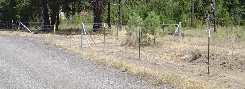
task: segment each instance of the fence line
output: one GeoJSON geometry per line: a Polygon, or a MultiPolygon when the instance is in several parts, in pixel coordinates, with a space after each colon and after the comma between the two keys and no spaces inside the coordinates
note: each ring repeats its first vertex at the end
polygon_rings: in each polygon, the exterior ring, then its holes
{"type": "MultiPolygon", "coordinates": [[[[95,49],[99,52],[103,52],[109,55],[116,55],[120,57],[152,61],[163,60],[163,59],[170,60],[177,60],[182,62],[186,62],[192,64],[192,63],[196,65],[196,64],[204,66],[206,71],[207,66],[210,67],[215,65],[216,67],[222,67],[222,63],[226,61],[230,61],[232,60],[239,65],[240,65],[239,68],[233,67],[234,69],[243,70],[245,69],[238,62],[243,60],[235,61],[237,57],[243,59],[245,58],[245,51],[241,48],[245,47],[243,41],[239,40],[226,42],[226,40],[233,40],[229,38],[226,38],[231,36],[229,36],[220,38],[218,34],[210,34],[209,30],[207,35],[207,29],[202,29],[204,30],[184,30],[185,36],[186,37],[182,37],[181,42],[175,40],[177,39],[172,35],[166,35],[165,37],[161,38],[159,37],[156,41],[157,44],[154,46],[145,46],[143,42],[140,41],[140,32],[134,32],[138,34],[131,35],[133,36],[137,36],[136,39],[132,39],[130,40],[131,37],[127,36],[125,32],[123,33],[124,35],[120,35],[118,40],[117,38],[112,35],[106,35],[103,31],[103,36],[97,35],[92,34],[92,35],[96,44],[96,46],[91,46],[91,50],[95,49]],[[131,47],[126,47],[129,45],[123,45],[121,44],[125,41],[133,41],[138,42],[135,44],[140,46],[134,46],[132,47],[137,49],[136,50],[131,47]],[[121,49],[119,48],[124,48],[124,50],[120,50],[119,52],[116,50],[112,50],[115,49],[121,49]],[[208,59],[214,63],[206,65],[210,61],[206,60],[208,59]],[[230,60],[224,60],[224,58],[230,58],[230,60]],[[99,49],[103,47],[103,51],[102,50],[99,49]],[[207,39],[209,39],[210,43],[209,43],[207,39]],[[209,38],[212,36],[212,39],[209,38]],[[209,50],[206,48],[209,47],[209,50]],[[145,47],[142,46],[144,45],[145,47]],[[114,54],[109,54],[112,53],[114,54]]],[[[182,34],[181,30],[182,28],[180,24],[179,26],[180,22],[179,24],[163,24],[166,25],[173,25],[178,27],[177,31],[181,33],[182,34]]],[[[92,23],[86,23],[86,27],[89,27],[86,29],[92,29],[92,23]]],[[[86,45],[83,45],[83,48],[86,49],[86,45]]],[[[234,36],[235,38],[232,39],[241,39],[234,36]]],[[[124,31],[119,31],[120,34],[124,31]]],[[[227,69],[227,64],[223,64],[225,65],[227,69]]],[[[203,72],[203,73],[207,73],[207,71],[203,72]]],[[[134,29],[139,29],[135,27],[134,29]]],[[[209,67],[208,69],[208,74],[209,72],[209,67]]],[[[231,33],[234,34],[238,34],[236,33],[231,33]]],[[[234,62],[230,62],[228,63],[233,63],[234,62]]],[[[117,29],[113,29],[111,30],[115,30],[117,29]]],[[[230,32],[229,34],[226,35],[230,35],[230,32]]],[[[85,43],[82,44],[86,44],[86,41],[85,43]]],[[[102,30],[105,31],[107,30],[102,30]]],[[[159,62],[154,62],[157,63],[159,62]]]]}
{"type": "Polygon", "coordinates": [[[166,23],[161,24],[164,30],[165,25],[166,26],[177,26],[175,30],[174,35],[178,34],[177,35],[181,38],[182,36],[182,32],[181,34],[182,28],[181,22],[177,23],[179,24],[164,24],[166,23]]]}
{"type": "MultiPolygon", "coordinates": [[[[134,30],[136,34],[132,34],[136,39],[127,35],[125,31],[117,31],[119,28],[117,24],[112,25],[111,29],[107,28],[106,23],[95,23],[97,24],[101,24],[101,33],[93,33],[93,27],[94,23],[84,23],[79,25],[80,29],[78,30],[79,34],[75,36],[61,36],[56,40],[63,43],[61,44],[68,46],[82,46],[81,51],[87,51],[93,53],[102,53],[106,56],[114,56],[119,59],[132,60],[143,62],[151,62],[152,64],[156,64],[160,65],[164,64],[164,61],[167,60],[182,62],[188,64],[201,65],[206,74],[207,61],[208,63],[207,57],[209,56],[211,63],[209,64],[211,68],[217,67],[218,68],[226,68],[231,70],[235,69],[237,70],[244,71],[245,47],[244,39],[245,31],[236,29],[228,30],[226,34],[221,32],[227,30],[222,30],[218,31],[222,34],[207,34],[207,29],[199,30],[185,30],[183,33],[186,35],[180,39],[182,42],[176,41],[176,37],[172,35],[168,35],[168,34],[163,37],[158,37],[156,41],[156,45],[144,45],[144,41],[149,39],[140,40],[141,37],[139,28],[136,27],[132,29],[137,29],[137,32],[134,30]],[[135,41],[138,46],[126,45],[121,44],[126,41],[135,41]],[[93,40],[96,45],[83,45],[92,42],[84,41],[83,42],[85,34],[89,40],[93,40]],[[213,38],[210,41],[209,48],[211,52],[208,53],[207,46],[208,48],[207,36],[213,38]],[[91,34],[86,33],[91,31],[91,34]],[[239,65],[237,66],[230,66],[232,65],[239,65]],[[139,58],[141,60],[135,60],[139,58]]],[[[177,32],[182,34],[182,28],[181,23],[177,24],[160,24],[166,27],[171,25],[172,26],[177,26],[177,32]]]]}
{"type": "Polygon", "coordinates": [[[22,23],[20,21],[19,23],[18,32],[21,25],[27,29],[30,33],[34,33],[27,27],[25,27],[27,26],[22,23]]]}

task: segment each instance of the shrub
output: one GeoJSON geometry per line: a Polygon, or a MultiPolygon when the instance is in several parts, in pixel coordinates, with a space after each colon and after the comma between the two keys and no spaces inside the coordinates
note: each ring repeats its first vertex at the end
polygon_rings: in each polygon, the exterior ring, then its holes
{"type": "Polygon", "coordinates": [[[147,44],[151,44],[152,42],[153,41],[154,41],[153,43],[155,43],[156,34],[157,32],[158,34],[157,29],[160,28],[160,17],[157,15],[156,14],[153,10],[152,12],[149,12],[148,15],[144,21],[143,34],[142,41],[147,44]]]}
{"type": "Polygon", "coordinates": [[[155,34],[156,29],[160,27],[160,17],[159,16],[154,13],[156,12],[151,11],[153,12],[149,12],[148,15],[144,21],[144,27],[143,32],[145,33],[149,33],[153,35],[155,34]]]}
{"type": "Polygon", "coordinates": [[[137,46],[138,41],[137,40],[137,39],[139,28],[143,23],[143,20],[142,19],[138,14],[134,13],[129,17],[127,28],[126,26],[126,34],[127,36],[125,41],[122,41],[124,42],[120,45],[134,46],[137,46]]]}

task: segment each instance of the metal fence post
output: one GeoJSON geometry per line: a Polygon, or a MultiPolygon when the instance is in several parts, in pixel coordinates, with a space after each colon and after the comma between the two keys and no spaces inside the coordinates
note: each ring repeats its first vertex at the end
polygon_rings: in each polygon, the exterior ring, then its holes
{"type": "Polygon", "coordinates": [[[104,40],[104,47],[105,45],[105,34],[106,36],[105,32],[106,28],[105,30],[105,23],[103,23],[103,28],[104,40]]]}
{"type": "Polygon", "coordinates": [[[210,36],[211,38],[210,26],[209,19],[210,21],[210,16],[209,14],[206,20],[208,32],[208,64],[207,62],[208,66],[208,73],[206,74],[210,74],[210,36]]]}
{"type": "Polygon", "coordinates": [[[181,39],[182,36],[181,33],[181,27],[182,29],[181,22],[179,22],[178,27],[178,35],[181,39]]]}
{"type": "Polygon", "coordinates": [[[210,38],[211,36],[210,29],[208,29],[208,74],[210,74],[210,38]]]}
{"type": "Polygon", "coordinates": [[[13,19],[12,21],[12,25],[11,23],[12,29],[13,32],[13,19]]]}
{"type": "Polygon", "coordinates": [[[164,24],[164,23],[163,21],[162,26],[163,32],[165,27],[164,24]]]}
{"type": "Polygon", "coordinates": [[[20,26],[21,26],[20,22],[19,22],[17,31],[20,32],[20,26]]]}
{"type": "Polygon", "coordinates": [[[139,26],[138,30],[139,28],[138,39],[139,52],[139,61],[141,59],[140,57],[141,55],[141,51],[140,53],[141,49],[141,46],[140,48],[141,44],[141,27],[139,26]]]}
{"type": "Polygon", "coordinates": [[[82,22],[81,27],[82,25],[81,34],[81,47],[82,49],[83,41],[83,32],[84,26],[82,22]]]}

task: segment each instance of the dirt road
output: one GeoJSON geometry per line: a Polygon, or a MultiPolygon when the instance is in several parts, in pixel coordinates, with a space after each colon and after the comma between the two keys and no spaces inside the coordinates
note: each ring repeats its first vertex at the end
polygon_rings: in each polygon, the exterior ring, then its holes
{"type": "Polygon", "coordinates": [[[49,88],[56,89],[92,89],[98,88],[109,89],[130,89],[135,88],[133,89],[146,88],[153,88],[146,85],[146,81],[130,76],[129,74],[110,69],[99,65],[94,62],[87,60],[80,55],[60,48],[48,45],[44,45],[44,42],[39,39],[30,37],[10,36],[4,35],[0,35],[0,88],[3,89],[9,88],[8,89],[16,88],[19,89],[41,89],[45,88],[51,89],[49,88]]]}

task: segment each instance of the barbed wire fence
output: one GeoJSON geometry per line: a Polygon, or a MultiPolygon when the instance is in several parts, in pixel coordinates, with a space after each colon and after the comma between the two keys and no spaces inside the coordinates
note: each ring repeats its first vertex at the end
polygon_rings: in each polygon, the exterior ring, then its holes
{"type": "Polygon", "coordinates": [[[0,29],[5,30],[11,30],[15,29],[16,24],[13,20],[11,21],[0,21],[0,29]]]}
{"type": "Polygon", "coordinates": [[[29,31],[40,31],[45,29],[49,30],[53,30],[53,25],[44,25],[43,22],[25,22],[15,21],[11,20],[13,21],[0,21],[0,29],[3,30],[18,31],[16,30],[23,31],[27,31],[31,30],[29,31]],[[27,28],[30,30],[26,30],[25,29],[27,28]]]}
{"type": "MultiPolygon", "coordinates": [[[[143,28],[142,26],[132,28],[137,30],[134,35],[132,35],[134,39],[128,39],[130,38],[127,34],[127,28],[123,27],[124,30],[120,31],[118,24],[111,24],[111,28],[109,30],[107,23],[97,23],[101,25],[101,32],[93,32],[93,27],[94,23],[84,23],[86,30],[91,34],[85,34],[83,29],[82,24],[74,25],[70,26],[70,25],[65,26],[68,30],[70,28],[74,29],[68,32],[70,36],[61,36],[61,38],[54,40],[61,42],[67,46],[73,46],[81,48],[81,50],[88,50],[92,53],[102,53],[106,56],[115,56],[116,58],[128,60],[135,60],[143,62],[149,62],[153,64],[161,65],[165,62],[160,60],[178,61],[193,65],[198,65],[205,66],[201,72],[206,73],[207,60],[208,56],[207,48],[208,44],[207,37],[207,29],[196,29],[192,30],[185,28],[181,28],[181,39],[179,39],[178,35],[173,35],[176,33],[176,29],[181,26],[174,24],[174,26],[169,26],[165,23],[163,28],[159,28],[158,30],[164,31],[166,34],[162,37],[157,34],[156,45],[145,45],[144,40],[139,41],[140,38],[143,38],[139,30],[143,28]],[[126,41],[133,41],[139,46],[127,45],[122,45],[126,41]],[[87,40],[88,37],[89,43],[87,40]],[[92,44],[89,46],[88,44],[92,44]]],[[[221,30],[214,34],[210,34],[211,37],[210,42],[210,54],[209,54],[211,65],[210,63],[210,67],[214,67],[227,69],[232,70],[245,71],[245,49],[245,30],[239,27],[235,27],[231,26],[231,28],[226,28],[218,27],[226,30],[221,30]]],[[[43,24],[40,22],[21,22],[32,30],[39,29],[43,29],[43,24]]],[[[13,29],[17,29],[18,26],[16,22],[1,22],[1,27],[11,30],[13,25],[13,29]]],[[[62,32],[57,32],[57,34],[66,34],[62,32]]]]}
{"type": "MultiPolygon", "coordinates": [[[[245,53],[244,49],[245,45],[245,36],[244,38],[245,31],[238,27],[237,28],[233,27],[231,29],[223,28],[226,30],[221,30],[217,33],[211,34],[210,27],[209,30],[205,29],[197,29],[191,30],[183,28],[181,32],[175,29],[181,26],[175,25],[177,26],[171,27],[165,26],[163,30],[170,29],[176,31],[172,34],[181,33],[181,35],[177,35],[167,34],[163,37],[159,37],[156,41],[156,45],[152,46],[153,45],[146,45],[142,42],[139,41],[140,35],[139,31],[135,32],[136,34],[132,35],[135,39],[131,39],[131,41],[138,42],[139,46],[122,45],[122,43],[129,40],[127,36],[127,31],[123,30],[116,34],[120,34],[118,38],[114,35],[107,35],[112,33],[110,32],[117,31],[114,29],[105,29],[106,33],[104,36],[103,30],[101,36],[97,35],[93,35],[97,47],[102,47],[104,51],[100,50],[101,52],[112,53],[114,53],[109,55],[116,55],[128,59],[139,59],[142,61],[148,60],[148,62],[160,63],[159,60],[174,60],[189,63],[193,65],[197,65],[208,66],[208,75],[210,72],[210,67],[214,68],[215,67],[232,70],[237,70],[244,71],[245,69],[244,65],[245,53]],[[112,50],[114,49],[120,49],[120,52],[116,52],[119,50],[112,50]],[[179,36],[182,36],[180,40],[179,42],[179,36]],[[209,38],[210,44],[208,41],[209,38]]],[[[207,68],[203,68],[202,72],[207,74],[207,68]]],[[[134,29],[140,30],[141,27],[135,27],[134,29]]],[[[89,27],[92,29],[92,22],[89,27]]],[[[113,27],[116,28],[118,27],[113,27]]]]}
{"type": "MultiPolygon", "coordinates": [[[[82,23],[81,25],[82,27],[80,33],[81,31],[81,46],[83,46],[85,44],[90,44],[90,43],[91,42],[94,42],[92,43],[97,46],[101,44],[102,44],[102,47],[107,45],[112,44],[112,43],[107,40],[117,39],[119,34],[118,31],[119,30],[118,25],[112,24],[111,23],[111,28],[109,28],[107,23],[82,23]],[[100,25],[99,31],[95,32],[93,30],[93,26],[95,25],[100,25]],[[89,40],[91,41],[90,42],[89,42],[88,40],[89,40]],[[84,41],[86,42],[83,42],[84,41]]],[[[86,47],[85,45],[84,47],[86,47]]]]}

